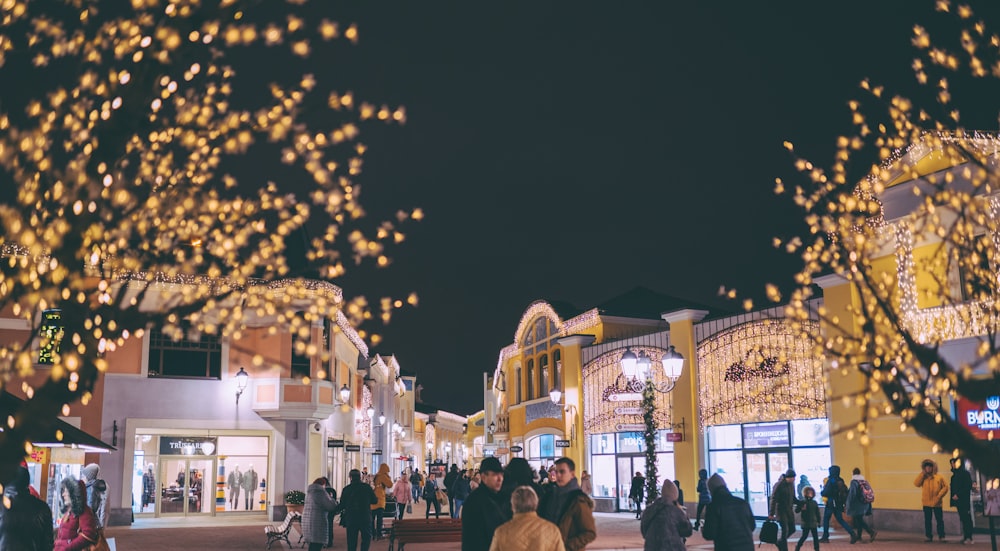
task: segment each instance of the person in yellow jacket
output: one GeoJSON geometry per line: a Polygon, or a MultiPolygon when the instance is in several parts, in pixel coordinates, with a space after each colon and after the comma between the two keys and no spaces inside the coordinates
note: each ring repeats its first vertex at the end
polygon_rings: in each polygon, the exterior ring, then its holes
{"type": "Polygon", "coordinates": [[[377,499],[376,503],[371,505],[371,509],[373,513],[374,539],[381,539],[383,526],[383,517],[386,505],[386,490],[392,487],[393,483],[389,474],[389,466],[382,462],[377,473],[372,481],[373,490],[377,499]]]}
{"type": "Polygon", "coordinates": [[[925,525],[925,534],[927,543],[933,541],[931,521],[932,514],[935,518],[938,538],[942,543],[945,539],[945,533],[942,508],[943,498],[949,493],[949,488],[943,476],[939,475],[937,463],[930,459],[924,459],[921,464],[921,472],[915,479],[915,486],[921,488],[925,525]]]}

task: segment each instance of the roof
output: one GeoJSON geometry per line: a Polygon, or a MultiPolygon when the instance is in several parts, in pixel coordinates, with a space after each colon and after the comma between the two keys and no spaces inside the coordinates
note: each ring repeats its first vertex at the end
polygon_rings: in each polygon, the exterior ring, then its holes
{"type": "Polygon", "coordinates": [[[595,306],[602,315],[643,319],[660,319],[662,314],[667,312],[685,309],[707,310],[712,313],[717,313],[724,310],[718,307],[659,293],[642,286],[638,286],[595,306]]]}
{"type": "MultiPolygon", "coordinates": [[[[38,424],[27,436],[34,445],[42,447],[58,447],[62,446],[86,448],[87,452],[96,452],[115,451],[116,448],[57,417],[50,422],[38,424]],[[62,439],[57,437],[61,431],[62,439]]],[[[14,415],[25,407],[26,402],[6,391],[1,391],[0,396],[0,415],[5,417],[14,415]]]]}

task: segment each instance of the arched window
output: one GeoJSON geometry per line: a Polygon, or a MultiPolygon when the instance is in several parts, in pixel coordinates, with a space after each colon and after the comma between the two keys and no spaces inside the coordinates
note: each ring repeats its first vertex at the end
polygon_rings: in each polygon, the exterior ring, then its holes
{"type": "Polygon", "coordinates": [[[291,337],[292,346],[291,353],[291,377],[298,379],[311,376],[310,369],[310,358],[306,350],[310,342],[310,337],[311,323],[307,320],[304,312],[297,312],[293,321],[290,327],[292,332],[291,337]]]}
{"type": "Polygon", "coordinates": [[[553,383],[553,387],[557,388],[561,391],[565,391],[563,384],[563,375],[561,372],[561,348],[555,348],[552,353],[552,357],[553,383]]]}
{"type": "Polygon", "coordinates": [[[549,360],[549,356],[546,354],[539,357],[540,384],[539,387],[540,397],[551,390],[550,379],[549,360]]]}
{"type": "Polygon", "coordinates": [[[529,359],[527,362],[527,371],[526,375],[527,383],[526,396],[528,400],[534,399],[536,397],[534,393],[535,372],[534,369],[534,359],[529,359]]]}
{"type": "Polygon", "coordinates": [[[519,404],[522,400],[522,390],[521,386],[522,380],[521,368],[517,366],[516,370],[516,374],[515,391],[516,395],[515,404],[519,404]]]}

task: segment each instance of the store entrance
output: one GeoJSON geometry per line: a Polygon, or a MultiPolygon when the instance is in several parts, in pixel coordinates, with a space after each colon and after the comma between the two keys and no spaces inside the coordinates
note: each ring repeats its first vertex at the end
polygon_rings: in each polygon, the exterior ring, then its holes
{"type": "Polygon", "coordinates": [[[645,472],[645,455],[638,455],[636,456],[617,456],[618,492],[618,506],[619,510],[624,511],[634,510],[634,506],[630,506],[629,496],[631,487],[631,482],[636,472],[645,472]]]}
{"type": "Polygon", "coordinates": [[[765,451],[748,451],[744,454],[746,479],[746,487],[748,502],[755,517],[764,518],[768,516],[768,507],[771,490],[789,468],[789,449],[772,449],[765,451]]]}
{"type": "Polygon", "coordinates": [[[214,510],[214,486],[213,482],[214,462],[211,458],[196,459],[192,458],[162,458],[160,465],[160,480],[163,481],[160,492],[159,511],[160,515],[192,515],[211,514],[214,510]]]}

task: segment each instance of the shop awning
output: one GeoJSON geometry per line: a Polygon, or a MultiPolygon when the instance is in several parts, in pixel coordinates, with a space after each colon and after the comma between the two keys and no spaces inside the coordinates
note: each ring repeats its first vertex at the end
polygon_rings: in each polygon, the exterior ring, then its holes
{"type": "MultiPolygon", "coordinates": [[[[117,450],[116,448],[72,425],[56,417],[53,422],[44,427],[40,427],[34,430],[28,436],[33,445],[40,447],[68,447],[81,449],[93,453],[104,453],[117,450]],[[61,440],[57,437],[57,433],[61,433],[61,440]]],[[[24,401],[6,391],[1,391],[0,396],[0,418],[5,418],[16,413],[23,406],[24,401]]]]}

